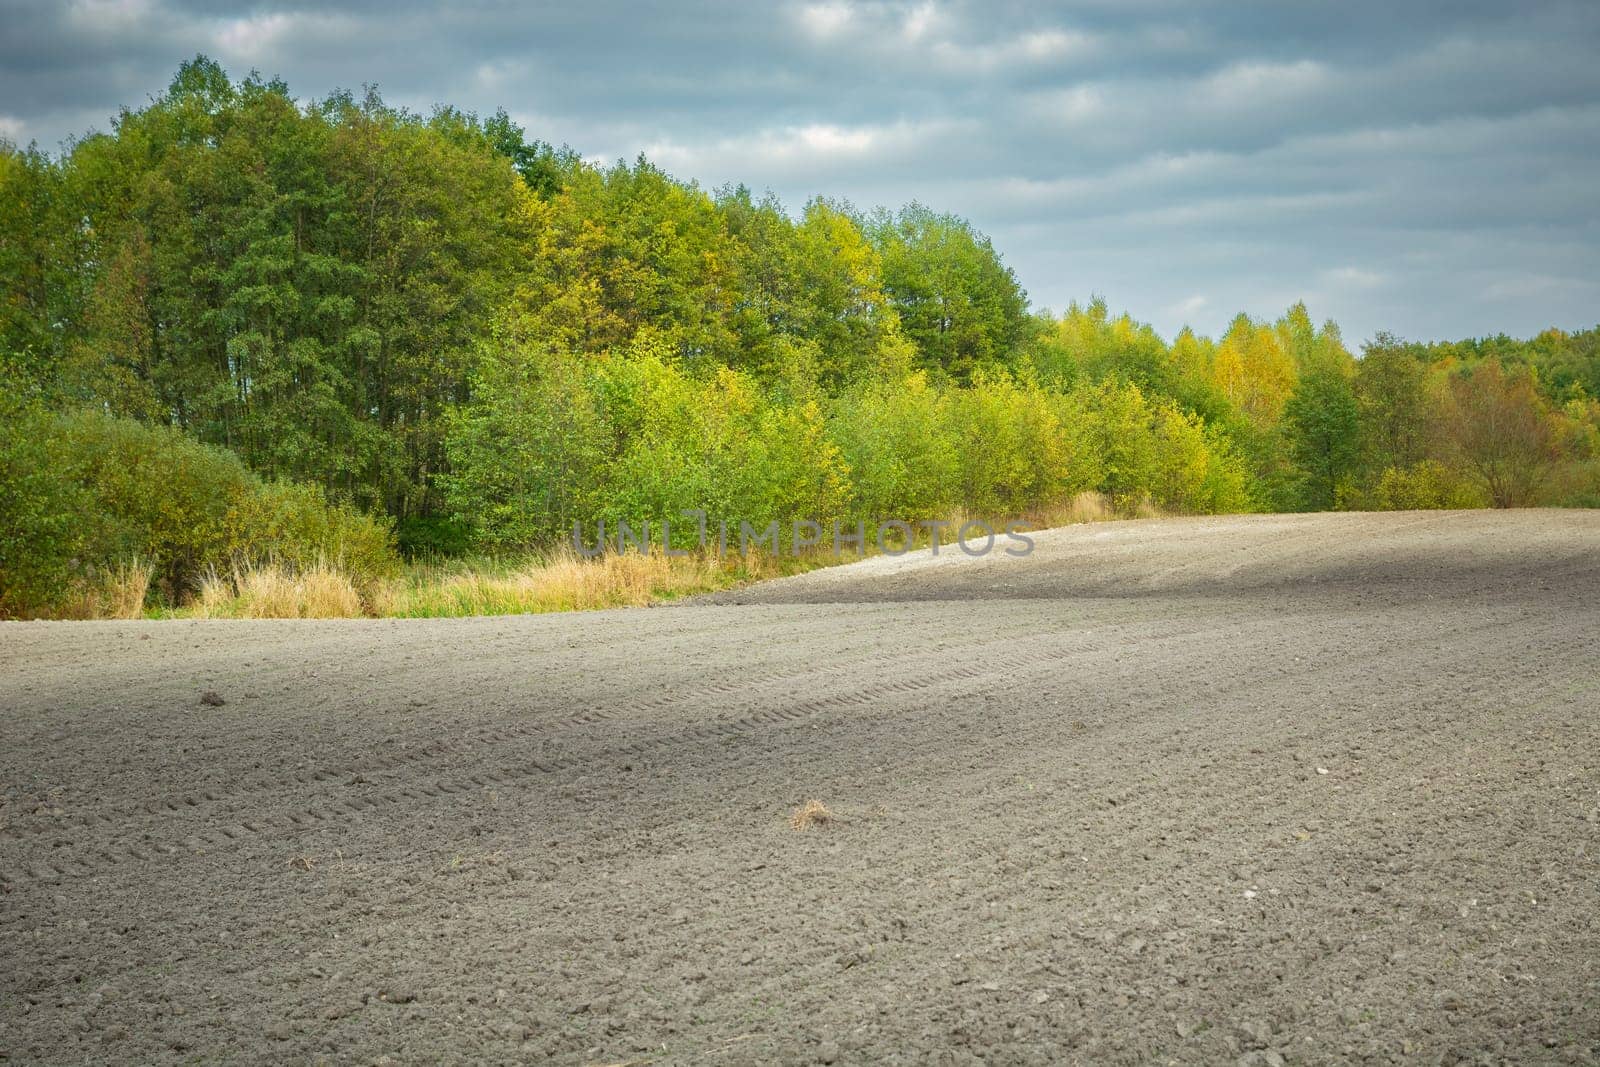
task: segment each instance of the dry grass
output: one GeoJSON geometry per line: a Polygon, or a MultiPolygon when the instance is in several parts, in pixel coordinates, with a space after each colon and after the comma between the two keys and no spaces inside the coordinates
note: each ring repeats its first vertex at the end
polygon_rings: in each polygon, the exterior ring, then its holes
{"type": "Polygon", "coordinates": [[[135,557],[118,564],[93,580],[82,581],[74,590],[61,612],[62,617],[72,619],[136,619],[142,617],[153,574],[153,566],[135,557]]]}
{"type": "Polygon", "coordinates": [[[102,617],[117,619],[135,619],[142,616],[153,573],[153,567],[136,557],[131,560],[117,565],[108,576],[104,588],[105,600],[102,617]]]}
{"type": "Polygon", "coordinates": [[[213,572],[203,580],[199,595],[189,606],[191,614],[200,618],[353,618],[365,614],[363,601],[356,587],[342,571],[325,562],[297,571],[280,565],[264,564],[241,567],[226,575],[213,572]]]}
{"type": "MultiPolygon", "coordinates": [[[[569,549],[506,561],[491,559],[412,565],[402,577],[363,586],[356,583],[337,565],[326,561],[301,569],[273,563],[250,564],[206,576],[196,597],[176,610],[176,614],[199,618],[247,618],[458,617],[539,613],[649,605],[855,560],[851,551],[836,558],[827,544],[820,551],[799,557],[756,554],[723,558],[702,554],[669,557],[660,551],[582,558],[569,549]]],[[[139,618],[151,578],[151,567],[135,561],[106,576],[103,586],[85,590],[71,618],[139,618]]],[[[1066,503],[1025,516],[1033,529],[1117,518],[1102,495],[1084,492],[1066,503]]],[[[950,541],[968,515],[951,514],[944,540],[950,541]]]]}
{"type": "Polygon", "coordinates": [[[382,587],[373,594],[374,614],[386,617],[444,617],[535,613],[644,605],[726,587],[734,580],[720,562],[703,556],[668,557],[660,553],[608,555],[587,560],[567,551],[502,569],[492,564],[461,564],[439,568],[423,568],[406,579],[382,587]]]}
{"type": "Polygon", "coordinates": [[[832,823],[837,816],[820,801],[815,799],[811,799],[791,813],[790,826],[796,831],[804,831],[814,826],[826,826],[832,823]]]}
{"type": "Polygon", "coordinates": [[[1098,492],[1087,491],[1076,494],[1071,500],[1042,508],[1029,514],[1026,519],[1033,527],[1041,529],[1086,523],[1109,521],[1118,517],[1107,498],[1098,492]]]}
{"type": "Polygon", "coordinates": [[[536,613],[647,605],[814,567],[826,561],[758,558],[721,560],[701,555],[667,557],[662,553],[609,555],[587,560],[567,551],[505,563],[492,560],[414,565],[404,577],[360,588],[335,565],[323,563],[299,570],[275,564],[256,564],[205,577],[198,595],[177,613],[199,618],[254,618],[451,617],[536,613]]]}

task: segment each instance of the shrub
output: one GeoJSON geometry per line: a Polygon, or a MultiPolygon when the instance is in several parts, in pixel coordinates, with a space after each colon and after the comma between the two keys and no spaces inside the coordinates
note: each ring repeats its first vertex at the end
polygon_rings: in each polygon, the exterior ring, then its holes
{"type": "Polygon", "coordinates": [[[1380,475],[1374,494],[1373,506],[1378,510],[1423,510],[1485,507],[1487,501],[1483,494],[1457,474],[1436,461],[1426,460],[1407,468],[1388,467],[1380,475]]]}
{"type": "Polygon", "coordinates": [[[1135,385],[1106,381],[1079,394],[1089,446],[1097,459],[1098,481],[1094,488],[1106,495],[1116,510],[1128,511],[1151,491],[1157,480],[1159,459],[1154,431],[1155,413],[1139,388],[1135,385]]]}
{"type": "Polygon", "coordinates": [[[388,525],[340,504],[330,504],[315,487],[263,482],[230,452],[195,442],[178,432],[91,412],[54,416],[24,411],[11,416],[0,454],[0,611],[7,615],[81,613],[135,615],[152,581],[173,604],[199,591],[203,574],[274,561],[301,571],[322,560],[332,561],[357,581],[368,582],[393,572],[398,565],[388,525]]]}
{"type": "Polygon", "coordinates": [[[11,400],[0,382],[0,617],[28,617],[48,613],[67,593],[70,584],[82,569],[79,557],[90,536],[93,511],[91,496],[69,475],[63,443],[51,433],[54,419],[40,410],[11,400]]]}
{"type": "Polygon", "coordinates": [[[194,590],[205,567],[227,563],[227,516],[234,502],[246,493],[254,480],[239,459],[226,451],[196,443],[176,431],[86,412],[60,416],[54,429],[63,442],[70,476],[90,494],[96,519],[91,559],[107,560],[137,555],[154,563],[157,582],[173,599],[194,590]]]}
{"type": "Polygon", "coordinates": [[[303,571],[324,563],[332,564],[357,583],[365,585],[394,573],[399,565],[388,526],[348,506],[327,502],[316,487],[282,482],[263,483],[252,480],[232,500],[222,523],[223,541],[208,553],[208,564],[275,561],[303,571]]]}
{"type": "MultiPolygon", "coordinates": [[[[456,525],[471,532],[467,538],[487,548],[504,549],[544,544],[567,535],[573,521],[589,517],[583,513],[601,477],[604,435],[592,381],[575,358],[506,339],[484,355],[471,403],[452,409],[445,446],[452,472],[440,480],[456,525]]],[[[457,545],[435,542],[440,550],[450,553],[457,545]]]]}
{"type": "Polygon", "coordinates": [[[646,342],[606,367],[598,382],[613,455],[601,487],[593,494],[595,519],[674,524],[674,543],[686,548],[696,537],[692,521],[682,516],[687,509],[705,510],[708,524],[750,522],[804,518],[823,521],[841,514],[847,499],[847,470],[837,447],[827,438],[821,410],[813,401],[779,403],[768,398],[748,375],[723,368],[707,379],[696,380],[646,342]]]}
{"type": "Polygon", "coordinates": [[[1250,477],[1244,462],[1235,451],[1226,435],[1205,425],[1198,417],[1167,404],[1157,409],[1153,430],[1156,443],[1156,459],[1151,487],[1152,500],[1162,511],[1190,514],[1236,513],[1252,510],[1254,505],[1249,489],[1250,477]]]}
{"type": "Polygon", "coordinates": [[[960,461],[957,442],[952,433],[948,400],[919,373],[897,380],[872,383],[848,393],[838,403],[829,422],[829,433],[851,474],[850,513],[867,521],[894,519],[909,521],[943,517],[959,504],[960,461]]]}
{"type": "Polygon", "coordinates": [[[460,518],[433,516],[429,517],[414,517],[403,520],[397,525],[397,545],[402,555],[410,560],[445,557],[450,558],[464,556],[471,551],[474,541],[474,532],[471,524],[460,518]]]}
{"type": "Polygon", "coordinates": [[[970,514],[994,518],[1015,516],[1042,503],[1064,499],[1093,486],[1094,467],[1090,460],[1079,409],[1065,410],[1031,380],[1016,381],[1004,374],[979,374],[969,389],[955,391],[951,399],[952,435],[958,445],[957,454],[962,507],[970,514]]]}

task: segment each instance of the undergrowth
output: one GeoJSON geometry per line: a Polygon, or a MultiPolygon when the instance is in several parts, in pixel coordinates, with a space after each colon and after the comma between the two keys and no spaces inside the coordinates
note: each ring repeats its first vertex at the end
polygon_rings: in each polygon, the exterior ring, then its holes
{"type": "MultiPolygon", "coordinates": [[[[142,612],[147,597],[156,595],[150,584],[150,567],[135,560],[108,573],[100,585],[86,590],[74,601],[73,618],[183,617],[188,618],[420,618],[523,614],[645,606],[849,562],[861,558],[851,552],[837,557],[827,548],[794,556],[693,554],[668,556],[657,549],[647,554],[633,552],[584,558],[569,549],[540,554],[413,561],[396,576],[360,578],[331,561],[254,563],[205,573],[197,593],[175,606],[164,603],[142,612]]],[[[1029,513],[1024,520],[1031,530],[1121,518],[1100,493],[1082,493],[1058,505],[1029,513]]],[[[952,515],[947,530],[958,529],[966,516],[952,515]]],[[[924,531],[915,543],[925,547],[929,537],[924,531]]]]}

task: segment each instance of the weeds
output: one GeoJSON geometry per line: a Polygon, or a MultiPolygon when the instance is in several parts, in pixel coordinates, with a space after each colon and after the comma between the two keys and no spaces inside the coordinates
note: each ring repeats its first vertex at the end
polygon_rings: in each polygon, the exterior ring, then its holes
{"type": "MultiPolygon", "coordinates": [[[[693,554],[669,557],[659,550],[582,558],[569,548],[511,559],[484,558],[412,563],[400,576],[359,579],[342,563],[324,558],[301,566],[287,561],[243,563],[223,572],[213,568],[202,576],[198,593],[182,605],[158,609],[155,614],[208,619],[450,617],[523,614],[645,606],[857,560],[850,551],[836,557],[826,542],[818,551],[797,556],[693,554]]],[[[142,615],[155,568],[135,558],[107,572],[97,584],[83,583],[68,618],[136,618],[142,615]]],[[[1087,492],[1024,517],[1028,527],[1036,529],[1119,518],[1102,494],[1087,492]]],[[[948,544],[969,516],[959,512],[948,516],[942,541],[948,544]]],[[[890,538],[890,551],[928,546],[928,531],[919,529],[908,546],[890,538]]],[[[876,553],[869,534],[867,555],[876,553]]]]}
{"type": "Polygon", "coordinates": [[[337,568],[325,562],[297,570],[280,564],[265,564],[241,567],[226,575],[212,571],[202,579],[200,593],[189,606],[190,615],[200,618],[353,618],[365,614],[362,598],[350,578],[337,568]]]}
{"type": "Polygon", "coordinates": [[[130,559],[116,563],[94,578],[77,582],[67,600],[61,616],[74,619],[135,619],[143,617],[154,569],[149,563],[136,556],[130,559]]]}
{"type": "Polygon", "coordinates": [[[417,567],[404,579],[378,587],[373,596],[373,613],[385,617],[444,617],[534,613],[642,605],[722,588],[730,584],[717,561],[702,557],[667,557],[661,553],[609,555],[591,560],[581,559],[571,552],[560,552],[506,567],[491,561],[417,567]]]}
{"type": "Polygon", "coordinates": [[[811,799],[794,811],[790,820],[791,827],[796,831],[804,831],[814,826],[827,826],[835,820],[835,814],[819,800],[811,799]]]}

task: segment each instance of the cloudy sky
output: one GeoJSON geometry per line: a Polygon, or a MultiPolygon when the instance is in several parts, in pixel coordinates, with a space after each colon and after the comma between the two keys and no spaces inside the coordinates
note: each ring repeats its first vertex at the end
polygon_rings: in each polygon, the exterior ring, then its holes
{"type": "Polygon", "coordinates": [[[483,0],[433,7],[404,0],[231,4],[201,0],[0,0],[0,136],[50,147],[161,91],[181,60],[204,51],[238,74],[281,75],[302,98],[375,82],[389,101],[425,110],[440,101],[487,113],[502,105],[534,135],[601,159],[647,155],[673,173],[711,187],[738,180],[799,206],[817,192],[867,206],[918,201],[967,216],[991,235],[1038,305],[1057,308],[1097,293],[1169,334],[1185,323],[1215,335],[1237,311],[1272,317],[1297,298],[1340,323],[1352,344],[1384,328],[1415,339],[1595,326],[1600,310],[1600,2],[1535,2],[1094,0],[1070,5],[806,2],[788,4],[590,1],[533,5],[483,0]]]}

